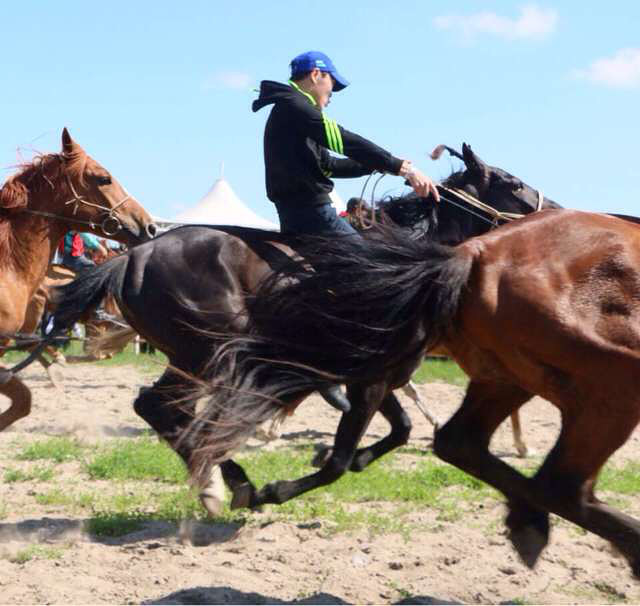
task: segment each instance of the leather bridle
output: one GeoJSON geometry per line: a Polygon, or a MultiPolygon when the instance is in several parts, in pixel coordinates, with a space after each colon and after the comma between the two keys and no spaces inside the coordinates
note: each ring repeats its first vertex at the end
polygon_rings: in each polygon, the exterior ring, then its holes
{"type": "Polygon", "coordinates": [[[113,207],[108,207],[93,203],[77,193],[68,175],[65,175],[66,180],[73,197],[64,203],[65,207],[74,204],[73,211],[74,216],[81,205],[89,206],[100,209],[104,211],[99,217],[104,217],[100,222],[89,221],[48,212],[29,209],[28,208],[22,209],[22,212],[89,226],[93,229],[100,229],[107,238],[115,235],[123,229],[123,225],[116,211],[132,197],[128,194],[113,207]]]}

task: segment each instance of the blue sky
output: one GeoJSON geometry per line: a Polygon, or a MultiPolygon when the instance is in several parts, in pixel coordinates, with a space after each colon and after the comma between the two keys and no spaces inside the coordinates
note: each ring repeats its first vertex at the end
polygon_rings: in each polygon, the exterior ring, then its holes
{"type": "MultiPolygon", "coordinates": [[[[400,4],[380,1],[166,2],[162,1],[44,2],[27,1],[3,4],[0,43],[0,178],[10,176],[20,154],[28,158],[34,151],[58,151],[62,126],[93,156],[103,164],[154,214],[169,218],[198,201],[220,174],[220,167],[238,195],[255,211],[272,220],[276,215],[264,192],[262,133],[268,110],[251,113],[252,89],[263,79],[287,80],[290,58],[306,50],[324,50],[353,84],[334,96],[327,113],[345,127],[412,161],[436,179],[445,178],[457,164],[445,159],[433,163],[426,155],[439,142],[458,147],[466,140],[485,161],[515,174],[565,206],[640,215],[640,32],[640,1],[595,2],[405,1],[400,4]]],[[[363,180],[339,180],[335,187],[344,200],[361,192],[363,180]]],[[[379,186],[379,193],[402,190],[400,178],[387,177],[379,186]]]]}

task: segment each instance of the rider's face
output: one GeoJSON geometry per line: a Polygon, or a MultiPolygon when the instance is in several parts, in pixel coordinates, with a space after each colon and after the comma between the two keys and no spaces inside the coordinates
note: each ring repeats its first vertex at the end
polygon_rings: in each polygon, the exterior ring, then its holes
{"type": "Polygon", "coordinates": [[[325,108],[329,104],[333,89],[334,84],[334,80],[331,74],[315,69],[311,74],[312,87],[310,92],[321,109],[325,108]]]}

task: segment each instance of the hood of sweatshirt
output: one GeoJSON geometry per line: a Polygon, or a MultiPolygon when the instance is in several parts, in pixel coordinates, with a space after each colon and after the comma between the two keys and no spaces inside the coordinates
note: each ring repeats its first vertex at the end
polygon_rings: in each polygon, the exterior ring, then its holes
{"type": "Polygon", "coordinates": [[[293,96],[302,94],[289,85],[273,81],[266,80],[261,82],[259,97],[252,104],[252,110],[255,112],[268,105],[274,104],[281,100],[294,97],[293,96]]]}

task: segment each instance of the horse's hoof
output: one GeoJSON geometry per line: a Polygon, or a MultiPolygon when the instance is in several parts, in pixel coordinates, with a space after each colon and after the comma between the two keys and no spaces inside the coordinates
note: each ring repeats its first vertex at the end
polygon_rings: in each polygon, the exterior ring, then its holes
{"type": "Polygon", "coordinates": [[[512,530],[508,536],[520,558],[527,567],[534,568],[540,555],[546,546],[548,541],[548,536],[533,526],[526,526],[516,530],[512,530]]]}
{"type": "Polygon", "coordinates": [[[254,487],[248,483],[244,483],[233,489],[233,493],[230,505],[231,510],[250,507],[252,498],[255,491],[254,487]]]}
{"type": "Polygon", "coordinates": [[[199,495],[200,500],[203,506],[211,517],[215,517],[219,516],[222,512],[223,506],[223,502],[214,494],[204,489],[199,495]]]}
{"type": "Polygon", "coordinates": [[[322,446],[318,448],[318,449],[311,462],[312,467],[321,468],[325,465],[332,455],[333,451],[331,447],[326,446],[322,446]]]}

